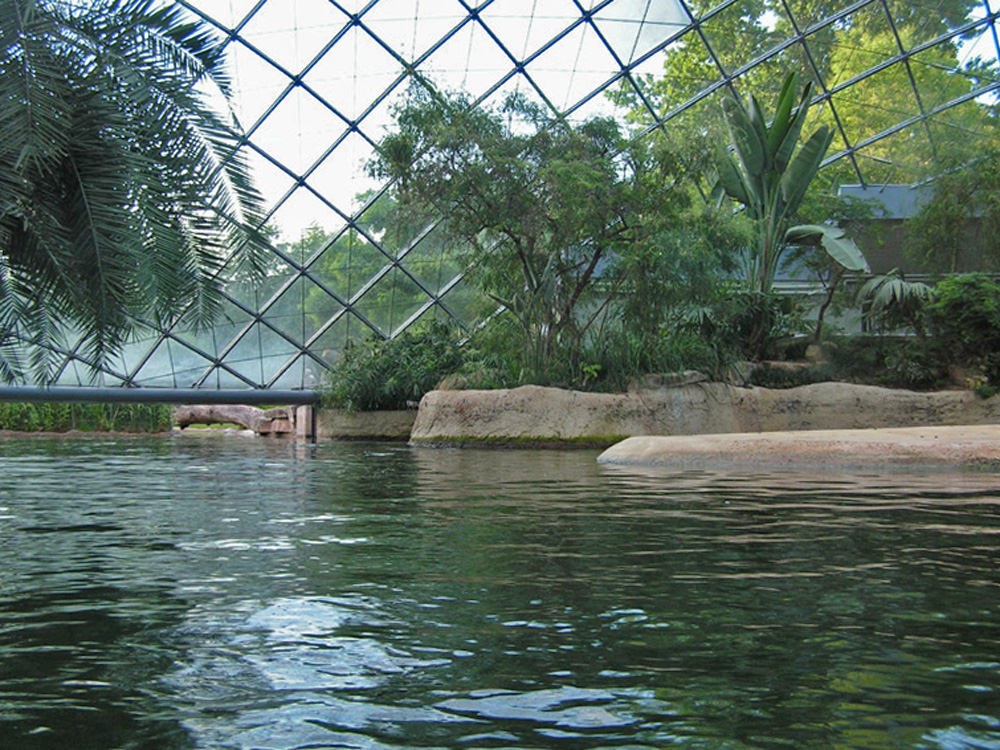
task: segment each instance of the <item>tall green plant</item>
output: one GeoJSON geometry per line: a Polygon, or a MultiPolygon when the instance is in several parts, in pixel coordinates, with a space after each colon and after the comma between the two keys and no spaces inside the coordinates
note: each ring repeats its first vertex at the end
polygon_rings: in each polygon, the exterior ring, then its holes
{"type": "Polygon", "coordinates": [[[720,154],[718,161],[719,179],[717,193],[719,199],[726,195],[744,205],[756,231],[755,244],[750,250],[748,260],[748,281],[752,292],[766,294],[771,291],[782,254],[789,245],[818,245],[835,261],[849,270],[860,271],[867,270],[867,263],[862,253],[840,228],[819,224],[793,225],[793,221],[809,186],[819,169],[833,137],[833,131],[822,125],[799,146],[800,135],[810,106],[811,83],[807,83],[796,106],[797,74],[787,75],[777,100],[773,118],[768,122],[756,97],[752,97],[748,105],[730,97],[723,99],[723,109],[732,140],[732,152],[720,154]]]}
{"type": "Polygon", "coordinates": [[[79,352],[98,363],[119,350],[137,315],[168,323],[185,313],[196,322],[209,322],[220,305],[224,271],[233,256],[258,264],[263,245],[249,228],[258,224],[259,198],[252,185],[247,164],[239,157],[240,134],[233,114],[214,102],[225,101],[230,89],[223,53],[225,40],[206,23],[195,19],[175,4],[146,0],[5,0],[0,3],[0,380],[28,375],[43,381],[51,376],[51,349],[68,326],[83,339],[79,352]],[[37,361],[26,363],[17,359],[19,339],[36,343],[37,361]]]}
{"type": "Polygon", "coordinates": [[[651,211],[657,196],[636,177],[648,165],[630,150],[617,124],[611,119],[592,119],[576,127],[554,119],[520,94],[508,97],[499,108],[476,106],[464,96],[419,88],[395,113],[395,125],[381,142],[370,169],[374,177],[394,180],[393,195],[402,209],[429,220],[446,216],[445,230],[456,245],[469,249],[467,261],[474,265],[473,278],[480,288],[518,320],[529,379],[562,359],[575,366],[587,335],[606,306],[612,290],[593,291],[614,256],[628,251],[641,237],[642,217],[651,211]]]}

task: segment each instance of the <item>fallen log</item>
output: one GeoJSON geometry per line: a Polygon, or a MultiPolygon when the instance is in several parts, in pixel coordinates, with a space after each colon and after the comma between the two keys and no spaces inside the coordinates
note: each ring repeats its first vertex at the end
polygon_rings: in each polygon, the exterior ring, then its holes
{"type": "Polygon", "coordinates": [[[174,410],[174,423],[182,429],[194,424],[235,424],[258,433],[262,432],[271,432],[270,426],[277,421],[285,421],[294,425],[294,417],[288,407],[278,407],[265,410],[257,407],[245,405],[181,405],[174,410]]]}

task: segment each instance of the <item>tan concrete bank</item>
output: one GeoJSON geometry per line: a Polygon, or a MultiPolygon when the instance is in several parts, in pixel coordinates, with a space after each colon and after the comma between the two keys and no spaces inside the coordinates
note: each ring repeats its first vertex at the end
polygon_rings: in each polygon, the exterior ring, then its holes
{"type": "Polygon", "coordinates": [[[410,438],[414,443],[483,442],[582,442],[607,446],[627,437],[650,435],[695,435],[972,424],[1000,424],[1000,396],[985,401],[969,391],[916,392],[840,383],[823,383],[784,390],[735,387],[720,383],[703,382],[670,387],[646,388],[623,394],[587,393],[533,386],[493,391],[433,391],[423,397],[410,438]]]}
{"type": "Polygon", "coordinates": [[[599,456],[598,463],[627,466],[658,466],[687,468],[729,466],[939,466],[978,466],[986,468],[1000,468],[1000,425],[953,426],[757,433],[737,435],[663,436],[631,437],[613,446],[599,456]]]}

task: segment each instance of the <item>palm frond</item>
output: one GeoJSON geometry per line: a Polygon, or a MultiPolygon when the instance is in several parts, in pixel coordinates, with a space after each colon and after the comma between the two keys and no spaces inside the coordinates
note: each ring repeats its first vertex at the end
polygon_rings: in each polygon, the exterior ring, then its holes
{"type": "MultiPolygon", "coordinates": [[[[62,0],[8,0],[0,5],[0,179],[0,256],[5,274],[0,285],[0,327],[49,351],[60,326],[80,332],[82,355],[100,363],[115,355],[134,326],[133,315],[177,320],[187,312],[203,323],[219,312],[226,275],[234,268],[262,269],[267,246],[259,234],[262,201],[252,182],[237,121],[226,101],[231,88],[223,54],[224,42],[208,25],[188,15],[180,6],[149,0],[97,0],[84,4],[62,0]]],[[[53,370],[47,354],[29,368],[44,380],[53,370]]],[[[26,368],[0,365],[0,378],[8,379],[26,368]]]]}

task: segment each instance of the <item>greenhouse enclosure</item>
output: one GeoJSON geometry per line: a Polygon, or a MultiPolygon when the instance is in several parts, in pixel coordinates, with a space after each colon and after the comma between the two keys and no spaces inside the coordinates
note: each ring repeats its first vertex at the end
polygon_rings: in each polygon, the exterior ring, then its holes
{"type": "MultiPolygon", "coordinates": [[[[220,313],[213,326],[197,325],[184,316],[170,321],[141,320],[125,345],[104,361],[93,360],[72,329],[48,342],[54,384],[178,388],[309,388],[319,384],[348,342],[399,336],[423,319],[451,322],[468,334],[503,309],[467,283],[468,256],[456,251],[436,222],[393,229],[391,181],[371,167],[401,105],[426,90],[465,96],[472,107],[498,108],[514,92],[555,122],[582,123],[596,117],[614,117],[632,141],[689,144],[712,134],[726,140],[721,99],[757,95],[768,111],[788,71],[812,83],[809,128],[827,124],[834,134],[820,172],[828,184],[926,186],[997,151],[1000,65],[996,0],[725,0],[367,0],[177,0],[173,5],[208,25],[225,49],[238,151],[264,201],[258,226],[271,247],[261,276],[250,278],[225,269],[220,313]]],[[[16,347],[30,361],[32,338],[24,334],[16,347]]],[[[7,347],[21,334],[8,330],[7,347]]]]}

